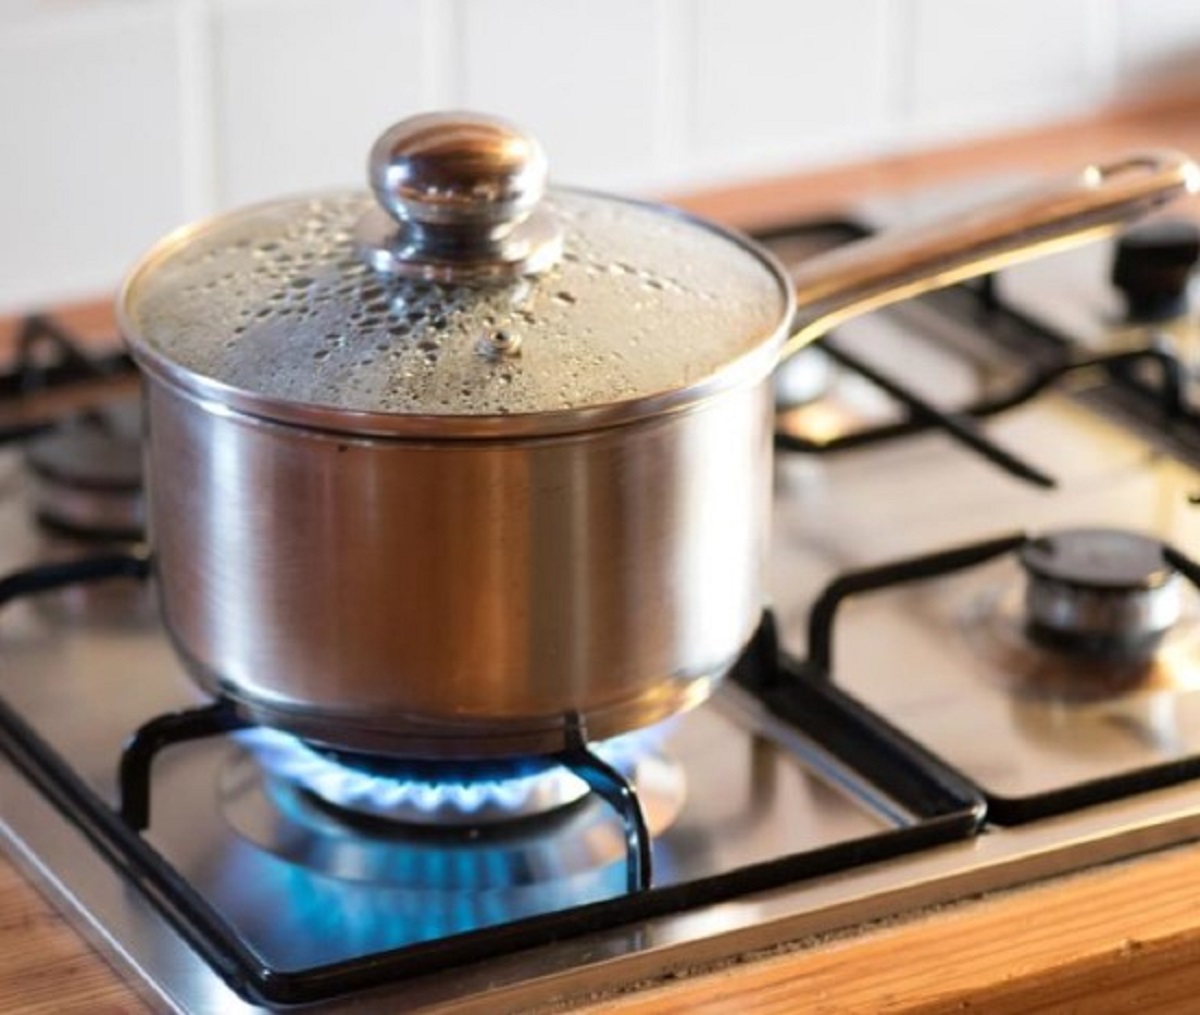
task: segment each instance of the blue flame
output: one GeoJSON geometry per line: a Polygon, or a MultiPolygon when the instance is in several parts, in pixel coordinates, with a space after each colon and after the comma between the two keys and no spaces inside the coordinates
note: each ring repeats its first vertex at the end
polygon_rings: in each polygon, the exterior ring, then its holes
{"type": "MultiPolygon", "coordinates": [[[[506,767],[516,775],[494,778],[495,766],[472,767],[469,763],[455,763],[444,766],[417,763],[401,778],[341,763],[288,734],[268,728],[254,728],[237,733],[238,739],[255,753],[266,771],[311,791],[327,802],[377,815],[408,814],[461,816],[464,820],[487,813],[519,815],[530,809],[558,806],[583,797],[588,791],[586,784],[565,767],[535,759],[506,767]],[[442,781],[431,781],[431,774],[441,769],[442,781]]],[[[620,771],[629,771],[638,759],[653,751],[661,738],[661,727],[651,727],[590,745],[592,751],[620,771]]]]}
{"type": "MultiPolygon", "coordinates": [[[[261,957],[284,968],[302,968],[429,941],[620,896],[626,891],[624,863],[617,861],[583,872],[567,872],[543,882],[499,886],[466,882],[454,889],[451,876],[424,888],[338,881],[291,863],[280,863],[251,850],[237,850],[223,859],[213,901],[261,957]],[[256,892],[247,892],[246,884],[255,884],[256,892]],[[273,904],[263,905],[263,897],[271,899],[273,904]]],[[[497,846],[477,847],[479,863],[502,852],[497,846]]],[[[553,840],[538,849],[548,855],[557,848],[553,840]]],[[[410,848],[401,843],[391,848],[403,855],[410,848]]],[[[468,864],[450,861],[463,874],[468,864]]]]}

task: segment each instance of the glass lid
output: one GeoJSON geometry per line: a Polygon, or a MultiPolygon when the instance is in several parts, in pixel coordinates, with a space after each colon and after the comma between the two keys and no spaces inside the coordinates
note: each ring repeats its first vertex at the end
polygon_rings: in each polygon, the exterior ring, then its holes
{"type": "Polygon", "coordinates": [[[500,120],[468,114],[432,114],[399,123],[382,136],[370,156],[373,193],[328,194],[285,200],[244,209],[186,228],[160,242],[131,273],[118,304],[126,336],[143,368],[205,396],[267,418],[361,432],[410,432],[439,437],[571,431],[667,411],[768,373],[793,312],[790,287],[773,260],[737,236],[663,207],[545,185],[545,160],[536,141],[500,120]]]}

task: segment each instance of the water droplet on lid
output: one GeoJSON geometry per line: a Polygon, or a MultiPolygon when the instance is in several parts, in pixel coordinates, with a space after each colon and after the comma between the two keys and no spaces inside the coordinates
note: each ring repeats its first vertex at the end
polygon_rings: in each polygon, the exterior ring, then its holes
{"type": "Polygon", "coordinates": [[[521,336],[506,330],[500,329],[493,332],[488,332],[481,336],[476,347],[479,353],[488,358],[508,357],[519,355],[521,346],[521,336]]]}
{"type": "Polygon", "coordinates": [[[572,293],[565,291],[557,291],[553,297],[554,301],[561,304],[570,305],[577,303],[576,297],[572,293]]]}

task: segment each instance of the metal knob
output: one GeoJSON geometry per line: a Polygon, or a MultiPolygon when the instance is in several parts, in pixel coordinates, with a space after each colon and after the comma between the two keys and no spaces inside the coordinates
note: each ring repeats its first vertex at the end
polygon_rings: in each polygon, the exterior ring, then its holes
{"type": "Polygon", "coordinates": [[[506,279],[544,270],[560,258],[563,234],[555,216],[542,203],[548,163],[537,139],[502,119],[473,113],[435,113],[413,117],[388,128],[373,146],[369,162],[369,180],[381,208],[370,211],[359,223],[357,239],[366,259],[379,271],[443,282],[471,282],[506,279]]]}
{"type": "Polygon", "coordinates": [[[1187,312],[1188,285],[1200,259],[1200,227],[1193,220],[1175,217],[1152,220],[1127,230],[1117,241],[1110,280],[1124,295],[1130,320],[1144,322],[1162,320],[1187,312]]]}

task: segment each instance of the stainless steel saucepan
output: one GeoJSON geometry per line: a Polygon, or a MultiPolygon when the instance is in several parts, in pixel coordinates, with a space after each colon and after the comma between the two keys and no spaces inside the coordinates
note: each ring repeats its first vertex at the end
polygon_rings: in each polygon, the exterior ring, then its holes
{"type": "Polygon", "coordinates": [[[324,194],[252,207],[181,230],[160,242],[131,273],[118,302],[124,332],[146,376],[151,535],[164,622],[195,680],[234,699],[250,716],[327,745],[407,757],[492,757],[559,750],[580,726],[595,739],[647,724],[703,700],[743,648],[762,614],[771,480],[772,371],[780,360],[850,315],[1102,233],[1197,187],[1198,168],[1175,154],[1136,155],[941,224],[865,241],[805,264],[794,279],[747,239],[664,207],[545,185],[546,162],[536,141],[500,120],[466,114],[418,116],[385,132],[370,156],[374,200],[364,193],[324,194]]]}

